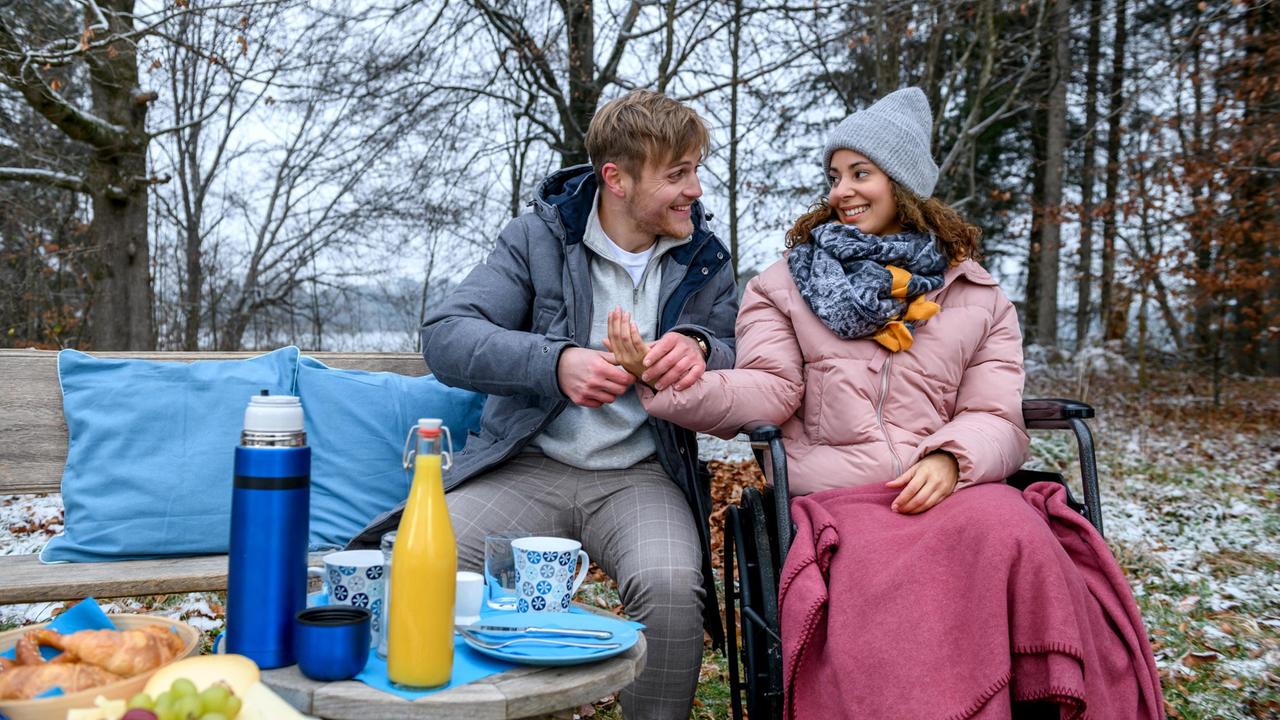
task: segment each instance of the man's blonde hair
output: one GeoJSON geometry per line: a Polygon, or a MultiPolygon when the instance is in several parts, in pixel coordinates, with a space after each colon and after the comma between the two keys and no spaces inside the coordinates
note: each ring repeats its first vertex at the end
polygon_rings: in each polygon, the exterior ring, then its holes
{"type": "Polygon", "coordinates": [[[585,146],[599,182],[603,183],[602,166],[612,161],[633,177],[638,177],[647,164],[666,165],[696,149],[703,158],[709,153],[710,139],[706,125],[694,110],[660,93],[646,90],[633,90],[605,105],[596,112],[586,133],[585,146]]]}

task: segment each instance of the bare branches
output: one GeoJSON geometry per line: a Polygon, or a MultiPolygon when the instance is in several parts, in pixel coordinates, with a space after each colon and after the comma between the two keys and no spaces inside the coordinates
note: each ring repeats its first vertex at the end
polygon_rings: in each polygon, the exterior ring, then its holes
{"type": "Polygon", "coordinates": [[[0,80],[20,92],[31,106],[70,137],[103,148],[110,147],[126,142],[128,135],[125,129],[81,109],[68,102],[37,74],[33,66],[25,60],[25,56],[17,37],[8,25],[0,20],[0,80]]]}
{"type": "Polygon", "coordinates": [[[0,181],[11,181],[30,182],[82,193],[88,193],[88,186],[85,180],[78,176],[49,170],[17,167],[0,167],[0,181]]]}

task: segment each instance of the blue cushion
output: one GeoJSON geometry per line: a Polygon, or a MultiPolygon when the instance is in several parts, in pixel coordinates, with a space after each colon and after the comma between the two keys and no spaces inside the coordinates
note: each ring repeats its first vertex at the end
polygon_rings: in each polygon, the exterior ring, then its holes
{"type": "Polygon", "coordinates": [[[316,359],[304,356],[299,363],[297,386],[303,407],[309,445],[312,449],[310,541],[313,551],[343,546],[373,518],[405,501],[411,480],[402,467],[402,454],[408,429],[421,417],[439,417],[450,430],[455,450],[461,450],[470,430],[477,430],[486,395],[446,386],[432,376],[412,377],[389,373],[329,368],[316,359]]]}
{"type": "Polygon", "coordinates": [[[70,349],[59,353],[58,362],[69,445],[61,489],[65,512],[63,533],[51,539],[39,557],[45,562],[87,562],[227,552],[234,454],[248,399],[264,388],[275,394],[292,394],[299,350],[293,346],[245,360],[174,362],[96,358],[70,349]]]}

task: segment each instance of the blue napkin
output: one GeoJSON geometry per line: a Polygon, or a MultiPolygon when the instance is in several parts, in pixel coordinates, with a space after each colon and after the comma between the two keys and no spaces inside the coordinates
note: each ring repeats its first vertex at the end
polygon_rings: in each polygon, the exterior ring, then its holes
{"type": "MultiPolygon", "coordinates": [[[[474,650],[459,636],[455,634],[453,661],[450,683],[436,688],[408,690],[392,685],[388,677],[386,660],[372,651],[365,667],[355,678],[371,687],[410,701],[444,690],[460,686],[514,668],[519,665],[487,656],[474,650]]],[[[645,627],[639,623],[605,618],[576,607],[571,607],[569,613],[554,613],[540,614],[537,621],[541,624],[549,624],[552,618],[566,624],[550,625],[554,627],[579,627],[583,621],[563,619],[567,617],[591,616],[607,622],[618,622],[637,632],[645,627]]],[[[322,591],[308,596],[308,606],[327,605],[329,600],[322,591]]],[[[481,625],[489,617],[497,615],[510,615],[481,606],[481,625]]],[[[530,649],[529,655],[546,656],[556,654],[548,651],[546,645],[530,649]]],[[[581,648],[569,648],[570,654],[581,653],[581,648]]]]}
{"type": "Polygon", "coordinates": [[[459,636],[455,636],[453,662],[450,681],[447,685],[435,688],[416,690],[407,690],[392,685],[387,676],[387,667],[386,660],[377,656],[376,652],[370,654],[369,660],[365,667],[355,678],[374,688],[408,700],[414,700],[447,689],[460,686],[488,676],[500,673],[517,666],[511,663],[488,657],[471,649],[459,636]]]}
{"type": "MultiPolygon", "coordinates": [[[[48,624],[48,628],[63,634],[67,634],[82,630],[117,629],[109,617],[100,608],[94,599],[87,598],[65,611],[48,624]]],[[[45,660],[51,660],[62,652],[43,645],[40,650],[45,660]]],[[[34,699],[53,697],[64,694],[62,689],[54,687],[38,695],[34,699]]],[[[16,650],[12,648],[0,654],[9,659],[16,659],[16,650]]]]}
{"type": "MultiPolygon", "coordinates": [[[[392,685],[388,677],[386,660],[372,650],[365,667],[355,678],[374,688],[408,700],[412,700],[450,688],[459,686],[513,668],[517,665],[486,656],[473,650],[459,637],[455,635],[453,663],[450,682],[446,685],[434,688],[409,690],[392,685]]],[[[307,603],[309,607],[329,605],[329,600],[324,591],[308,594],[307,603]]]]}

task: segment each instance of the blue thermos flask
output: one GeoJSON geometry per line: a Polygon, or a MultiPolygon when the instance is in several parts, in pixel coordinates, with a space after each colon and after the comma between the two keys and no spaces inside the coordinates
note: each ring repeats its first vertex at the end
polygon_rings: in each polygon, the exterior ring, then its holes
{"type": "Polygon", "coordinates": [[[229,559],[225,652],[245,655],[263,669],[294,665],[294,616],[306,606],[308,537],[310,449],[306,444],[302,406],[295,396],[271,396],[265,391],[251,399],[245,413],[245,425],[235,455],[229,559]]]}

